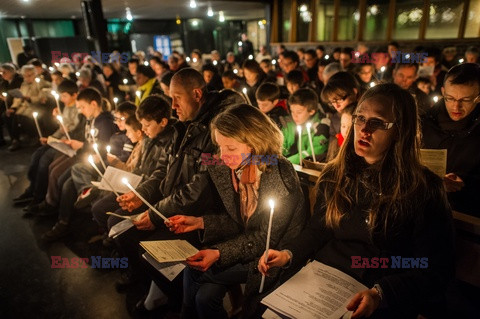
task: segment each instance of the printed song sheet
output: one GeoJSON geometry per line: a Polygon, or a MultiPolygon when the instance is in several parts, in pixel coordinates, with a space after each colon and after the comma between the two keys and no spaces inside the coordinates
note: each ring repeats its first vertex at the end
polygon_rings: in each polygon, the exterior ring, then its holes
{"type": "Polygon", "coordinates": [[[167,240],[165,241],[143,241],[139,244],[153,257],[160,263],[171,262],[183,262],[187,258],[196,254],[199,251],[186,240],[167,240]]]}
{"type": "Polygon", "coordinates": [[[367,287],[363,285],[348,275],[336,269],[316,261],[312,261],[286,282],[262,300],[263,303],[277,313],[282,317],[309,319],[307,318],[338,319],[345,315],[349,316],[346,306],[357,292],[367,289],[367,287]]]}
{"type": "Polygon", "coordinates": [[[138,175],[128,172],[119,169],[111,166],[108,166],[104,174],[104,176],[100,182],[93,182],[92,184],[101,190],[112,191],[111,187],[108,184],[104,179],[107,179],[115,190],[119,193],[126,193],[130,191],[128,187],[122,182],[122,178],[127,178],[132,187],[135,188],[138,186],[142,179],[142,177],[138,175]]]}
{"type": "Polygon", "coordinates": [[[447,156],[447,149],[421,149],[420,151],[421,163],[428,168],[433,172],[443,179],[446,174],[447,156]]]}
{"type": "Polygon", "coordinates": [[[51,136],[48,136],[47,140],[47,144],[51,146],[53,148],[66,155],[70,157],[72,157],[76,155],[76,151],[74,150],[68,145],[62,142],[62,141],[51,136]]]}
{"type": "Polygon", "coordinates": [[[142,255],[142,257],[146,260],[156,269],[170,281],[173,281],[183,270],[186,266],[182,263],[172,262],[174,263],[160,263],[154,259],[151,255],[147,252],[142,255]]]}

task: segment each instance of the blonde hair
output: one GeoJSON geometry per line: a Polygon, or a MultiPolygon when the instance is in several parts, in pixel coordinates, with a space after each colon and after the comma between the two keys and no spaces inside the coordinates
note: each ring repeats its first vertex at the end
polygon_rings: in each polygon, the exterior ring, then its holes
{"type": "MultiPolygon", "coordinates": [[[[216,142],[215,135],[216,130],[225,137],[231,138],[252,148],[252,155],[259,155],[263,156],[274,155],[280,156],[282,154],[283,136],[276,124],[267,116],[258,109],[252,106],[245,104],[242,104],[229,108],[225,111],[217,115],[210,124],[212,141],[216,142]]],[[[267,168],[265,164],[260,164],[259,169],[263,171],[267,168]]]]}

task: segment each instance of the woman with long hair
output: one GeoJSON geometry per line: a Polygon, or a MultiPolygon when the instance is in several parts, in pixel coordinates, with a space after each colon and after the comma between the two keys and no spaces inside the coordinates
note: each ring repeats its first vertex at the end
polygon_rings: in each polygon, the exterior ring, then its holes
{"type": "Polygon", "coordinates": [[[316,202],[313,216],[302,234],[284,247],[283,251],[269,250],[267,263],[260,259],[258,269],[265,274],[270,268],[288,266],[292,273],[312,257],[321,262],[336,268],[352,276],[371,289],[359,292],[351,301],[346,309],[354,311],[352,319],[372,315],[381,318],[416,318],[418,314],[435,318],[443,316],[443,294],[449,279],[453,274],[453,243],[451,213],[440,178],[420,164],[417,108],[414,99],[408,92],[393,84],[380,84],[369,90],[363,95],[353,116],[353,124],[336,158],[327,164],[316,185],[316,202]],[[354,267],[354,258],[359,257],[370,262],[374,257],[392,260],[392,256],[403,258],[426,258],[428,264],[426,268],[394,268],[391,263],[385,268],[354,267]]]}

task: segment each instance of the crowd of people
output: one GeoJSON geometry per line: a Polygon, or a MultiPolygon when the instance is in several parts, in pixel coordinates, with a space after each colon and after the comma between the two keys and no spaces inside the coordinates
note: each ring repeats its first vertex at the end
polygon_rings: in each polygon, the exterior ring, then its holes
{"type": "Polygon", "coordinates": [[[351,275],[371,289],[359,292],[348,304],[354,318],[369,316],[377,318],[445,317],[445,290],[454,273],[452,210],[480,217],[476,196],[480,190],[480,80],[479,49],[470,46],[461,58],[450,47],[444,49],[417,47],[411,53],[427,53],[424,62],[403,63],[394,56],[402,49],[395,41],[383,47],[369,49],[362,43],[356,48],[323,48],[288,50],[282,45],[271,56],[264,45],[255,57],[247,44],[239,56],[229,51],[223,61],[218,50],[205,55],[196,49],[188,56],[174,51],[165,62],[160,52],[134,53],[125,67],[112,53],[110,63],[101,64],[92,57],[61,61],[48,68],[28,50],[18,60],[20,68],[10,62],[1,64],[0,100],[1,118],[0,145],[5,146],[4,125],[10,138],[9,152],[18,150],[30,139],[39,144],[32,156],[28,172],[29,187],[13,201],[32,217],[56,216],[56,223],[41,238],[49,243],[72,235],[75,214],[82,211],[92,215],[104,237],[103,244],[128,259],[128,267],[116,287],[120,293],[139,283],[145,284],[146,296],[137,303],[135,311],[150,311],[164,304],[181,311],[182,318],[227,318],[222,299],[233,284],[244,284],[243,317],[259,317],[264,310],[259,300],[301,269],[309,259],[315,259],[351,275]],[[186,239],[200,251],[187,259],[183,274],[170,282],[142,258],[141,240],[186,239]],[[429,258],[428,269],[352,269],[350,256],[379,257],[397,256],[429,258]],[[141,176],[141,181],[135,190],[121,194],[102,190],[95,185],[108,166],[141,176]],[[302,165],[307,161],[326,163],[315,186],[315,203],[310,212],[293,164],[302,165]],[[421,149],[447,149],[446,175],[438,176],[422,165],[421,149]],[[136,216],[133,227],[112,240],[107,233],[123,219],[118,216],[136,216]],[[277,201],[269,251],[265,252],[270,197],[277,201]],[[143,202],[145,199],[167,218],[166,222],[143,202]],[[263,294],[258,293],[262,273],[267,275],[263,294]]]}

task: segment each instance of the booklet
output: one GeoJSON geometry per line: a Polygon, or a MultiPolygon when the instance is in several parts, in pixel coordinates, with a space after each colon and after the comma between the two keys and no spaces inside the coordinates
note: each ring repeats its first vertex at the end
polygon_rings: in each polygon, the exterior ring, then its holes
{"type": "Polygon", "coordinates": [[[135,188],[141,183],[142,177],[138,175],[128,172],[119,169],[112,166],[108,166],[101,181],[99,182],[91,182],[94,186],[102,190],[113,191],[109,184],[105,180],[105,178],[109,182],[116,192],[121,193],[126,193],[130,191],[130,190],[122,181],[123,178],[127,178],[131,186],[135,188]]]}
{"type": "Polygon", "coordinates": [[[422,164],[428,168],[433,172],[443,179],[446,175],[447,157],[447,149],[420,149],[420,159],[422,164]]]}
{"type": "Polygon", "coordinates": [[[76,151],[74,150],[68,145],[64,143],[59,139],[56,138],[52,136],[48,136],[47,140],[47,144],[53,148],[66,155],[70,157],[72,157],[76,155],[76,151]]]}
{"type": "Polygon", "coordinates": [[[174,263],[160,263],[147,252],[142,255],[142,257],[146,260],[156,269],[170,281],[173,281],[183,270],[186,267],[184,263],[172,262],[174,263]]]}
{"type": "Polygon", "coordinates": [[[163,241],[141,241],[140,244],[157,262],[163,263],[168,262],[168,263],[175,262],[184,262],[187,258],[193,256],[199,251],[186,240],[165,240],[163,241]]]}
{"type": "MultiPolygon", "coordinates": [[[[347,318],[352,313],[347,311],[346,307],[355,294],[368,288],[348,275],[332,267],[326,265],[317,261],[312,261],[286,282],[263,299],[262,302],[281,318],[299,318],[306,319],[313,318],[330,319],[347,318]]],[[[271,310],[266,313],[265,317],[270,318],[274,317],[271,310]]]]}

